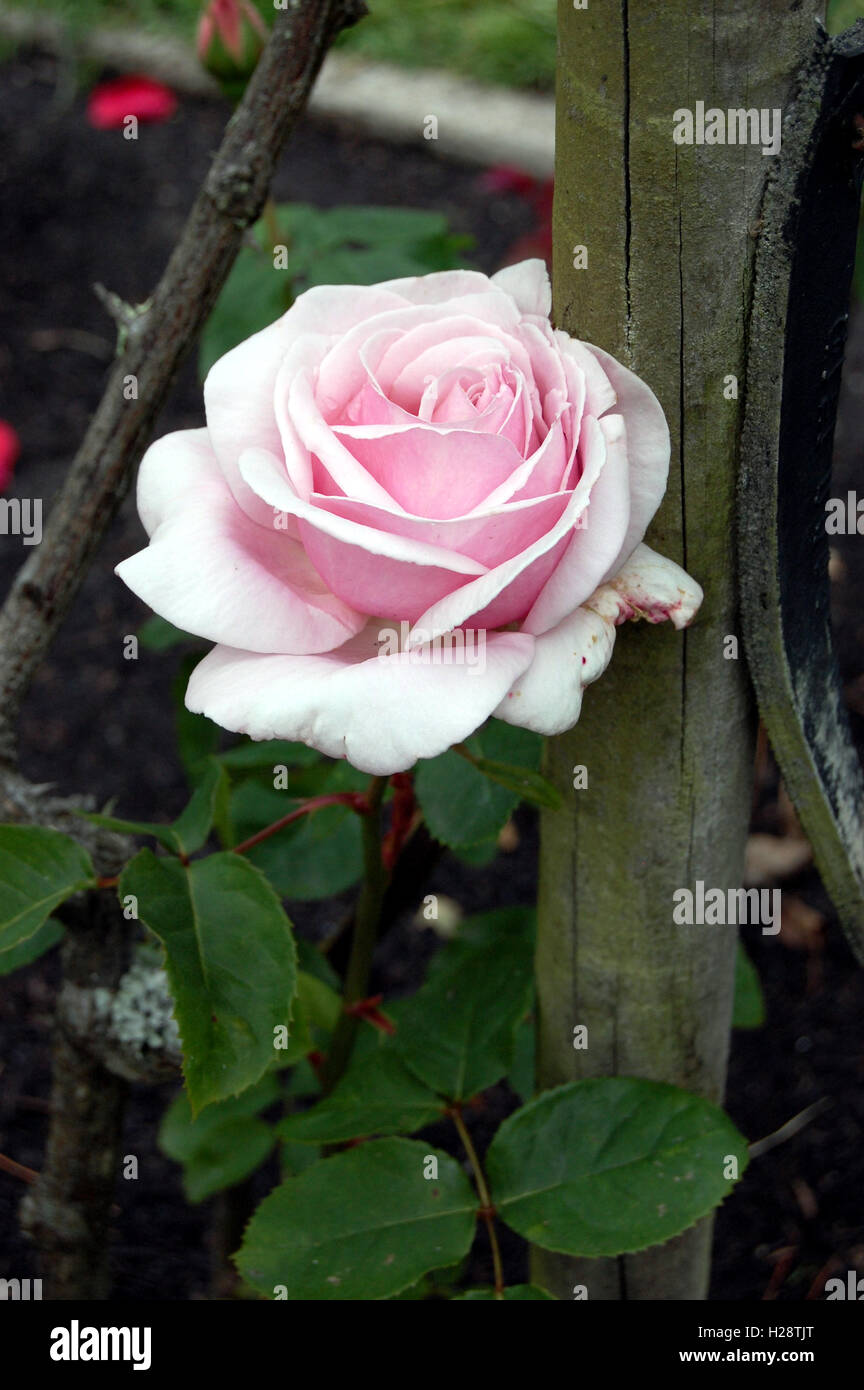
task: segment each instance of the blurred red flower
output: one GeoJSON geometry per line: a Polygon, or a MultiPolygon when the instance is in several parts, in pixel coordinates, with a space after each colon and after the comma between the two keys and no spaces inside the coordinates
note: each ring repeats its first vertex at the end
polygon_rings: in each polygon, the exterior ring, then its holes
{"type": "Polygon", "coordinates": [[[5,491],[11,481],[15,464],[20,453],[20,443],[17,433],[13,427],[5,421],[0,418],[0,492],[5,491]]]}
{"type": "Polygon", "coordinates": [[[522,199],[532,207],[535,217],[535,230],[520,238],[508,249],[504,264],[514,264],[526,259],[538,257],[544,260],[551,269],[552,257],[552,215],[554,184],[553,178],[540,179],[513,166],[499,165],[491,168],[481,176],[480,185],[483,190],[492,194],[503,193],[514,195],[522,199]]]}
{"type": "Polygon", "coordinates": [[[87,109],[89,123],[99,129],[121,128],[127,116],[135,116],[139,121],[153,123],[167,120],[177,108],[177,98],[172,90],[155,80],[142,75],[129,75],[98,84],[89,94],[87,109]]]}

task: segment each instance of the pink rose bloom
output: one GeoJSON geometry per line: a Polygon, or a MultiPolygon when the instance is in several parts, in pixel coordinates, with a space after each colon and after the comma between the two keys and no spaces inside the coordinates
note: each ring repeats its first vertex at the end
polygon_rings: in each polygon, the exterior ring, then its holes
{"type": "Polygon", "coordinates": [[[174,625],[218,643],[192,673],[186,706],[254,739],[297,739],[372,774],[392,775],[463,740],[491,715],[548,735],[569,729],[579,717],[584,687],[600,675],[610,660],[617,623],[635,617],[687,626],[701,602],[701,589],[676,565],[640,543],[665,490],[670,452],[667,424],[651,389],[607,354],[551,327],[549,282],[543,263],[532,259],[488,277],[475,271],[453,271],[365,286],[316,287],[301,296],[285,315],[217,361],[204,385],[207,428],[173,433],[151,446],[141,464],[137,506],[151,542],[116,570],[133,591],[174,625]]]}

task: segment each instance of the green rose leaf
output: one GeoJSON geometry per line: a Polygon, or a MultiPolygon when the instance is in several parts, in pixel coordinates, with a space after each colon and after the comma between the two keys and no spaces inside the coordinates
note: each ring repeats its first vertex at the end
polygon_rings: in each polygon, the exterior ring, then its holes
{"type": "Polygon", "coordinates": [[[0,951],[0,976],[7,975],[33,962],[45,954],[62,939],[64,932],[63,924],[50,917],[32,936],[17,945],[0,951]]]}
{"type": "Polygon", "coordinates": [[[178,750],[190,786],[194,789],[211,766],[210,761],[218,752],[223,731],[206,716],[187,710],[185,703],[185,694],[192,671],[200,660],[200,652],[183,659],[172,684],[172,694],[174,705],[174,719],[178,750]]]}
{"type": "Polygon", "coordinates": [[[297,936],[296,943],[298,958],[298,964],[301,970],[311,975],[330,987],[331,991],[335,993],[338,998],[342,986],[338,975],[329,962],[327,955],[303,937],[297,936]]]}
{"type": "Polygon", "coordinates": [[[329,1096],[308,1111],[290,1116],[279,1125],[279,1134],[286,1139],[317,1144],[339,1142],[358,1137],[373,1135],[410,1134],[441,1117],[443,1110],[442,1100],[412,1074],[394,1051],[385,1048],[376,1054],[368,1056],[353,1064],[329,1096]]]}
{"type": "Polygon", "coordinates": [[[414,1284],[425,1272],[461,1261],[472,1245],[478,1200],[465,1173],[453,1158],[407,1139],[380,1139],[325,1159],[275,1189],[261,1204],[248,1225],[243,1245],[235,1258],[241,1274],[253,1286],[271,1297],[299,1301],[385,1299],[414,1284]],[[435,1161],[437,1176],[426,1177],[435,1161]]]}
{"type": "Polygon", "coordinates": [[[340,207],[324,210],[300,204],[279,205],[274,211],[275,226],[263,218],[253,228],[254,245],[244,244],[203,331],[199,355],[199,371],[202,378],[222,355],[280,316],[290,306],[293,297],[312,286],[324,284],[372,284],[383,280],[453,268],[459,264],[471,238],[451,235],[445,215],[424,210],[382,207],[340,207]]]}
{"type": "Polygon", "coordinates": [[[496,911],[464,922],[456,939],[444,947],[433,960],[426,984],[402,1005],[395,1046],[400,1056],[420,1080],[438,1094],[453,1100],[468,1099],[505,1076],[513,1062],[516,1030],[531,1004],[533,981],[534,914],[528,909],[513,908],[496,911]]]}
{"type": "Polygon", "coordinates": [[[554,788],[538,772],[542,743],[539,736],[493,719],[461,745],[461,752],[450,750],[435,759],[420,761],[414,786],[430,832],[437,839],[460,852],[479,850],[487,857],[499,833],[522,799],[557,809],[561,801],[554,788]]]}
{"type": "Polygon", "coordinates": [[[297,991],[295,996],[291,1030],[284,1048],[278,1040],[275,1049],[273,1064],[278,1069],[293,1065],[313,1051],[317,1044],[313,1028],[328,1034],[332,1032],[341,1011],[341,998],[328,984],[315,976],[300,970],[297,975],[297,991]]]}
{"type": "Polygon", "coordinates": [[[496,836],[471,845],[460,845],[454,850],[461,860],[475,868],[482,868],[487,866],[498,856],[499,848],[496,836]]]}
{"type": "Polygon", "coordinates": [[[761,1027],[765,1021],[765,1006],[758,973],[743,945],[739,943],[737,950],[736,961],[732,1027],[744,1029],[753,1029],[761,1027]]]}
{"type": "Polygon", "coordinates": [[[298,1001],[302,1002],[302,1006],[310,1027],[329,1034],[334,1030],[342,1011],[342,1003],[341,996],[331,984],[315,972],[301,971],[298,976],[298,1001]]]}
{"type": "Polygon", "coordinates": [[[173,853],[188,856],[196,852],[206,841],[217,817],[225,814],[229,787],[227,774],[216,760],[210,759],[185,809],[174,822],[168,825],[127,820],[100,814],[86,813],[85,818],[91,822],[122,833],[151,836],[173,853]]]}
{"type": "Polygon", "coordinates": [[[830,34],[835,35],[852,26],[862,15],[861,0],[830,0],[827,9],[826,26],[830,34]]]}
{"type": "Polygon", "coordinates": [[[560,795],[556,788],[539,773],[482,757],[476,757],[469,754],[468,759],[472,766],[493,782],[499,785],[515,795],[519,801],[526,801],[538,807],[556,810],[560,809],[563,803],[560,795]]]}
{"type": "Polygon", "coordinates": [[[96,884],[96,874],[88,853],[68,836],[53,829],[3,824],[0,828],[0,951],[7,951],[34,936],[56,907],[72,895],[96,884]]]}
{"type": "Polygon", "coordinates": [[[281,205],[277,211],[278,223],[286,230],[289,247],[289,269],[298,291],[319,284],[373,284],[379,281],[453,268],[460,263],[462,251],[470,245],[470,238],[450,234],[446,216],[439,212],[403,208],[348,206],[321,210],[305,204],[281,205]]]}
{"type": "Polygon", "coordinates": [[[273,768],[280,765],[287,767],[307,767],[322,761],[322,754],[304,744],[283,740],[271,740],[255,742],[247,740],[219,754],[219,762],[233,771],[244,771],[273,768]]]}
{"type": "Polygon", "coordinates": [[[160,616],[154,614],[142,624],[137,633],[140,648],[155,652],[165,651],[177,645],[189,642],[198,642],[202,640],[178,628],[160,616]]]}
{"type": "Polygon", "coordinates": [[[182,854],[188,856],[194,853],[204,845],[216,820],[225,813],[229,789],[229,779],[223,768],[214,760],[210,759],[187,805],[172,827],[172,831],[182,854]]]}
{"type": "Polygon", "coordinates": [[[136,895],[140,917],[166,947],[166,969],[176,1006],[176,1016],[183,1044],[184,1072],[193,1111],[240,1092],[257,1081],[274,1060],[276,1030],[291,1025],[291,1011],[296,989],[296,954],[290,923],[275,894],[257,870],[237,854],[218,853],[184,866],[177,859],[157,858],[145,848],[128,864],[121,877],[120,896],[136,895]]]}
{"type": "Polygon", "coordinates": [[[593,1257],[631,1253],[665,1241],[692,1226],[722,1201],[748,1163],[747,1144],[723,1111],[706,1100],[667,1084],[638,1079],[606,1078],[573,1082],[542,1094],[502,1123],[488,1151],[486,1169],[493,1201],[502,1220],[527,1239],[544,1248],[571,1255],[593,1257]]]}
{"type": "Polygon", "coordinates": [[[272,239],[268,239],[266,226],[260,220],[253,230],[256,245],[242,245],[233,267],[201,334],[198,363],[199,375],[203,381],[212,366],[227,352],[281,316],[291,304],[293,294],[291,269],[276,269],[272,239]]]}
{"type": "Polygon", "coordinates": [[[163,1153],[183,1166],[183,1187],[188,1200],[194,1204],[242,1181],[264,1162],[276,1143],[275,1129],[258,1117],[260,1112],[280,1097],[278,1079],[272,1074],[266,1074],[262,1080],[239,1096],[215,1103],[194,1118],[186,1092],[180,1091],[163,1116],[159,1134],[159,1144],[163,1153]]]}
{"type": "Polygon", "coordinates": [[[518,803],[518,795],[487,779],[480,770],[452,749],[433,759],[419,762],[415,778],[415,791],[430,833],[439,841],[453,848],[477,845],[495,838],[509,818],[518,803]]]}
{"type": "Polygon", "coordinates": [[[512,1065],[507,1080],[511,1088],[523,1102],[531,1098],[535,1090],[536,1039],[536,1025],[533,1017],[528,1017],[521,1022],[516,1031],[515,1046],[512,1065]]]}
{"type": "Polygon", "coordinates": [[[545,1301],[550,1300],[555,1301],[554,1296],[538,1286],[525,1284],[509,1286],[504,1289],[500,1300],[492,1288],[481,1288],[469,1290],[454,1297],[451,1301],[545,1301]]]}
{"type": "MultiPolygon", "coordinates": [[[[246,852],[244,857],[260,869],[280,896],[297,900],[316,900],[334,895],[353,885],[362,875],[362,831],[359,818],[350,808],[337,805],[325,807],[299,819],[246,852]]],[[[236,788],[231,797],[231,813],[238,844],[298,807],[301,803],[284,792],[250,779],[236,788]]],[[[329,774],[322,786],[325,792],[332,791],[329,774]]]]}

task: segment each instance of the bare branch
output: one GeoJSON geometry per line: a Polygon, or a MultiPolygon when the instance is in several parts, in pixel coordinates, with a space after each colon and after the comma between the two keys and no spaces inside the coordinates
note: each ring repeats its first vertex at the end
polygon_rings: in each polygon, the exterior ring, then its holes
{"type": "Polygon", "coordinates": [[[23,694],[76,593],[102,537],[127,490],[131,476],[184,357],[203,324],[233,264],[244,230],[259,217],[282,146],[304,107],[329,43],[342,28],[357,21],[366,11],[362,0],[288,0],[288,9],[278,11],[272,34],[242,101],[227,127],[225,136],[152,300],[128,327],[100,403],[45,528],[43,541],[19,571],[0,614],[0,759],[11,764],[15,754],[15,731],[23,694]],[[137,381],[137,399],[124,399],[124,385],[131,375],[137,381]]]}
{"type": "MultiPolygon", "coordinates": [[[[89,841],[98,872],[111,875],[122,861],[123,841],[93,832],[50,787],[31,786],[15,769],[15,731],[21,701],[29,682],[74,597],[95,552],[128,487],[132,473],[182,361],[228,275],[246,228],[259,216],[280,151],[306,101],[328,45],[339,30],[366,13],[362,0],[288,0],[241,103],[228,125],[223,141],[152,300],[133,308],[106,290],[100,296],[119,325],[119,349],[102,399],[51,514],[42,543],[18,574],[0,615],[0,765],[0,819],[55,825],[89,841]],[[123,387],[130,375],[137,381],[136,399],[125,399],[123,387]]],[[[57,1299],[106,1299],[110,1288],[108,1245],[112,1198],[119,1158],[127,1071],[91,1024],[96,993],[114,994],[128,965],[133,939],[114,894],[104,889],[67,905],[68,932],[63,950],[64,980],[58,1003],[49,1136],[44,1166],[22,1205],[22,1225],[36,1243],[50,1297],[57,1299]]]]}

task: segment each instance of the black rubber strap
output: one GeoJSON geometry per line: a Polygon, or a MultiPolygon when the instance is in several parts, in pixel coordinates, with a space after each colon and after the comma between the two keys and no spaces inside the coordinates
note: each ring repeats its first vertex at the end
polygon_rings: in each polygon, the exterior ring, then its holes
{"type": "Polygon", "coordinates": [[[864,780],[845,711],[830,626],[826,502],[830,494],[832,446],[848,319],[864,157],[864,21],[833,41],[820,29],[784,121],[782,147],[767,182],[758,237],[749,334],[738,513],[741,620],[747,658],[763,721],[827,888],[858,958],[864,962],[864,780]]]}

